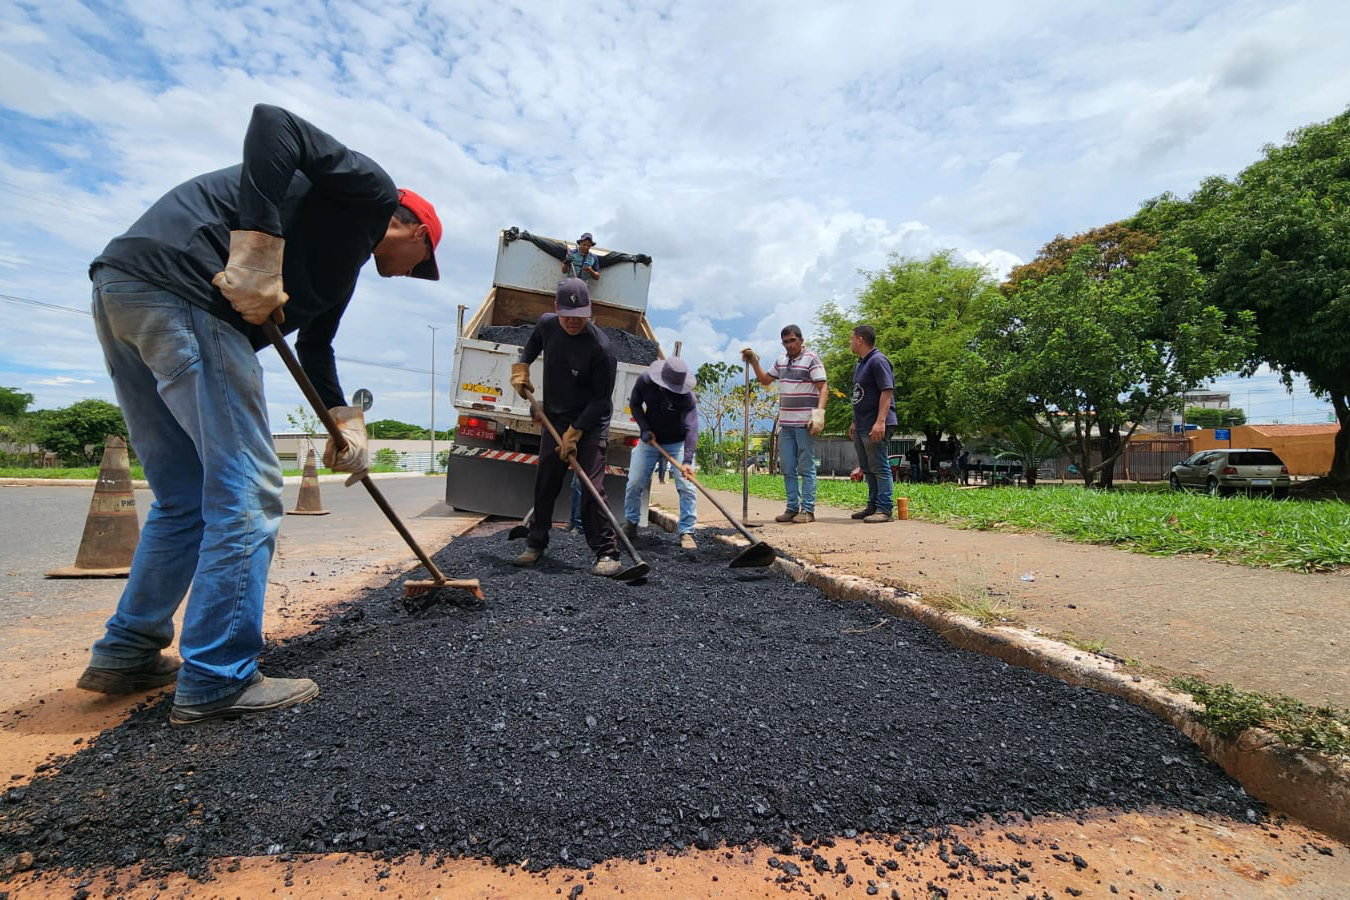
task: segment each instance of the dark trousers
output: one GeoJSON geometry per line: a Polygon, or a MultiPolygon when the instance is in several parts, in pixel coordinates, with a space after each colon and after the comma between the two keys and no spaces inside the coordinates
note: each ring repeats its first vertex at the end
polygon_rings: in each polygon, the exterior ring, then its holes
{"type": "MultiPolygon", "coordinates": [[[[527,538],[527,546],[542,549],[548,546],[554,505],[571,468],[556,452],[556,443],[547,431],[542,436],[534,492],[534,510],[527,538]]],[[[598,507],[590,492],[583,485],[580,512],[582,527],[588,545],[596,556],[618,556],[616,537],[608,518],[598,507]]],[[[578,444],[576,460],[604,499],[604,476],[607,436],[597,431],[584,433],[578,444]]]]}

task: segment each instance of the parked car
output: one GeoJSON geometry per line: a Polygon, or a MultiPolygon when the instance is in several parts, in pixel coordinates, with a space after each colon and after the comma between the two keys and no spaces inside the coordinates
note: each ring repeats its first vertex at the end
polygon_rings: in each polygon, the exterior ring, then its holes
{"type": "Polygon", "coordinates": [[[1287,496],[1291,482],[1288,469],[1276,453],[1269,449],[1251,448],[1231,448],[1200,451],[1172,468],[1168,478],[1172,491],[1190,488],[1203,489],[1215,496],[1241,491],[1269,492],[1277,499],[1287,496]]]}

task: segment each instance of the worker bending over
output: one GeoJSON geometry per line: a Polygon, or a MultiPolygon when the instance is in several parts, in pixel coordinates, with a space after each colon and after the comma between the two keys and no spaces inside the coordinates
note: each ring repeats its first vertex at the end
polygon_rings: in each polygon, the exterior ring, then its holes
{"type": "Polygon", "coordinates": [[[677,529],[682,550],[694,551],[696,547],[693,531],[696,521],[696,490],[690,480],[698,435],[698,412],[693,391],[696,381],[683,359],[657,359],[634,383],[629,404],[632,416],[640,430],[640,440],[632,452],[625,496],[625,534],[631,539],[635,538],[639,522],[641,499],[661,454],[651,443],[653,439],[668,454],[682,463],[673,470],[679,501],[680,514],[677,529]]]}

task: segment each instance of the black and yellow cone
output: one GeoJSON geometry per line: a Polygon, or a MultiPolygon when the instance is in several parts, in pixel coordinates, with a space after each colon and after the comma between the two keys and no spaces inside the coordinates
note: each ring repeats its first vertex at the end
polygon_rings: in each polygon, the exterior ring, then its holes
{"type": "Polygon", "coordinates": [[[308,453],[296,506],[288,513],[298,515],[326,515],[330,512],[322,508],[314,450],[310,449],[308,453]]]}
{"type": "Polygon", "coordinates": [[[118,436],[108,436],[75,565],[48,572],[47,577],[62,578],[124,577],[128,575],[139,538],[139,526],[131,483],[128,455],[125,440],[118,436]]]}

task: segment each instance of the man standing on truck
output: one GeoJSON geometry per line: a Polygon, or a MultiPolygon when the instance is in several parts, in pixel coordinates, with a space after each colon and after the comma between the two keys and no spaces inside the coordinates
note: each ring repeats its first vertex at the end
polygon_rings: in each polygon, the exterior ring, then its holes
{"type": "Polygon", "coordinates": [[[578,237],[576,249],[567,253],[563,260],[562,271],[567,278],[579,278],[589,285],[600,279],[598,257],[590,252],[594,245],[591,233],[587,232],[578,237]]]}
{"type": "Polygon", "coordinates": [[[684,360],[673,357],[655,361],[635,382],[631,392],[629,405],[633,419],[640,429],[639,442],[632,452],[625,498],[625,534],[631,539],[636,538],[643,491],[649,483],[657,461],[664,458],[650,442],[654,438],[659,446],[682,463],[672,470],[679,499],[680,514],[677,528],[681,550],[692,551],[698,549],[692,532],[696,523],[696,494],[694,485],[690,481],[698,434],[698,411],[693,392],[695,379],[684,360]]]}
{"type": "MultiPolygon", "coordinates": [[[[613,392],[617,371],[617,358],[604,332],[591,322],[591,303],[587,286],[580,278],[568,278],[559,283],[555,297],[555,312],[540,317],[511,372],[511,384],[522,397],[534,390],[529,381],[529,365],[543,353],[543,412],[562,437],[559,445],[546,428],[542,433],[534,490],[534,501],[525,550],[514,561],[519,566],[532,566],[542,557],[548,544],[554,506],[573,457],[584,471],[604,502],[604,475],[613,392]]],[[[609,577],[621,571],[617,548],[617,538],[609,521],[588,490],[583,497],[581,511],[583,529],[588,545],[597,558],[591,574],[609,577]]]]}
{"type": "Polygon", "coordinates": [[[336,455],[331,439],[323,459],[333,470],[356,473],[366,470],[366,438],[361,408],[346,405],[335,367],[332,342],[363,265],[373,256],[379,275],[438,279],[434,250],[443,231],[431,203],[410,191],[399,190],[378,164],[284,109],[255,105],[239,165],[196,177],[171,190],[101,252],[90,267],[94,324],[130,437],[156,499],[141,534],[125,590],[77,686],[108,694],[139,693],[177,680],[170,724],[187,725],[279,709],[313,699],[319,688],[310,678],[268,678],[258,671],[265,589],[282,514],[282,471],[273,447],[257,350],[270,343],[258,326],[284,311],[284,332],[298,331],[298,358],[347,439],[347,449],[336,455]],[[173,641],[173,617],[190,587],[180,638],[181,662],[160,652],[173,641]]]}
{"type": "Polygon", "coordinates": [[[776,522],[813,523],[816,494],[816,475],[812,438],[822,432],[824,425],[824,412],[828,397],[828,385],[824,366],[818,355],[805,348],[800,327],[790,323],[780,331],[784,351],[767,372],[761,368],[758,355],[749,347],[742,349],[742,359],[752,366],[757,380],[766,386],[780,380],[779,461],[783,473],[787,501],[785,511],[774,518],[776,522]]]}

